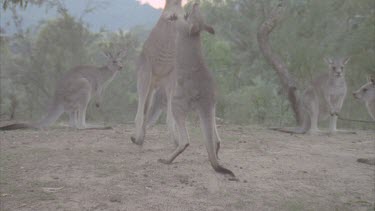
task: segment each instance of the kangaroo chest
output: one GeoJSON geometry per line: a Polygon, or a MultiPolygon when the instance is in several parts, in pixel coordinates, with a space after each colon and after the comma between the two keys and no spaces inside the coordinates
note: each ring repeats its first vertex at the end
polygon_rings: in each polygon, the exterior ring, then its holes
{"type": "Polygon", "coordinates": [[[174,61],[175,63],[176,33],[176,29],[173,23],[164,20],[160,20],[150,34],[149,38],[146,41],[143,48],[143,52],[147,60],[150,64],[152,69],[152,73],[157,77],[163,77],[169,74],[173,71],[174,61]]]}

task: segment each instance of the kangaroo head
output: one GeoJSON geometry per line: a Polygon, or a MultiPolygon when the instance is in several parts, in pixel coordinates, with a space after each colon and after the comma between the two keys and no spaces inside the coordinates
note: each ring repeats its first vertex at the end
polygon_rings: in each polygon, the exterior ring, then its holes
{"type": "Polygon", "coordinates": [[[329,67],[329,72],[330,76],[336,77],[337,78],[344,77],[344,68],[346,64],[347,64],[350,59],[350,57],[347,57],[338,59],[325,58],[325,60],[329,67]]]}
{"type": "Polygon", "coordinates": [[[108,69],[113,71],[115,72],[120,71],[123,67],[123,65],[121,61],[123,60],[126,53],[125,51],[120,51],[122,52],[119,52],[114,55],[110,52],[106,52],[104,53],[107,58],[108,59],[107,64],[108,69]]]}
{"type": "Polygon", "coordinates": [[[358,99],[364,102],[367,102],[375,100],[375,78],[374,76],[371,78],[369,78],[368,82],[357,90],[358,91],[353,92],[353,96],[357,99],[358,99]]]}
{"type": "Polygon", "coordinates": [[[163,12],[166,13],[172,12],[173,13],[177,13],[175,12],[179,13],[182,12],[182,0],[166,0],[165,6],[163,12]]]}
{"type": "Polygon", "coordinates": [[[175,7],[181,7],[182,1],[183,0],[166,0],[165,7],[163,8],[167,9],[175,7]]]}
{"type": "Polygon", "coordinates": [[[191,36],[195,36],[200,34],[200,32],[204,30],[205,31],[209,32],[210,34],[214,34],[215,32],[213,28],[205,23],[205,21],[200,11],[199,3],[195,2],[193,5],[190,13],[186,13],[185,17],[184,17],[187,22],[188,22],[189,26],[189,35],[191,36]]]}

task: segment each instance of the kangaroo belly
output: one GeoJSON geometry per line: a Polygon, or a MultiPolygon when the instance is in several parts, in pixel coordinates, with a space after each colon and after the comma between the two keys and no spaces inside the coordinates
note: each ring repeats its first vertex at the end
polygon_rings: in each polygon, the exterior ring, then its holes
{"type": "Polygon", "coordinates": [[[61,88],[61,92],[59,98],[60,103],[64,106],[64,110],[69,111],[73,111],[78,109],[81,105],[86,103],[90,100],[92,89],[92,87],[89,81],[85,78],[78,78],[76,79],[71,81],[61,88]]]}

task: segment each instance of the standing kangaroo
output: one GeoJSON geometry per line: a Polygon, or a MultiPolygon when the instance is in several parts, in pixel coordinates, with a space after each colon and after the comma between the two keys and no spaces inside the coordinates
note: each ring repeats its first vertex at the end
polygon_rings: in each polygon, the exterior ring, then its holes
{"type": "Polygon", "coordinates": [[[327,118],[328,114],[330,116],[329,131],[330,134],[335,134],[337,131],[337,119],[347,93],[347,85],[345,79],[345,73],[344,66],[349,62],[350,56],[345,58],[335,59],[325,59],[325,60],[329,67],[328,72],[322,74],[315,78],[303,93],[301,99],[301,107],[304,115],[302,127],[290,130],[288,129],[276,129],[283,132],[298,133],[302,134],[305,133],[319,133],[318,124],[318,120],[327,118]]]}
{"type": "Polygon", "coordinates": [[[38,129],[47,127],[51,125],[65,112],[69,114],[69,126],[81,129],[87,128],[86,121],[86,110],[92,96],[96,96],[96,106],[99,107],[101,102],[103,91],[109,83],[113,80],[115,76],[122,68],[120,61],[124,53],[120,53],[113,57],[111,53],[104,54],[108,57],[108,63],[104,66],[100,67],[88,65],[78,66],[65,74],[57,83],[53,101],[49,108],[46,116],[38,122],[33,124],[13,124],[2,127],[0,127],[0,130],[10,130],[31,128],[38,129]]]}
{"type": "MultiPolygon", "coordinates": [[[[139,58],[137,69],[137,83],[138,105],[135,121],[136,131],[135,137],[131,137],[132,142],[138,145],[142,145],[144,141],[146,130],[146,123],[150,121],[149,125],[152,125],[157,119],[162,110],[162,105],[157,103],[163,103],[158,97],[167,97],[167,94],[171,88],[171,82],[172,73],[174,70],[176,43],[176,32],[175,23],[168,19],[173,14],[183,12],[181,5],[181,0],[166,0],[166,4],[161,16],[145,42],[139,58]]],[[[167,120],[170,130],[173,130],[172,118],[169,111],[167,113],[167,120]]]]}
{"type": "Polygon", "coordinates": [[[186,126],[186,117],[190,111],[194,111],[198,112],[202,129],[204,134],[209,160],[215,171],[235,177],[233,172],[223,167],[219,164],[217,155],[220,145],[220,139],[217,130],[215,118],[215,96],[214,79],[204,60],[201,48],[201,44],[200,33],[204,30],[214,35],[214,29],[206,24],[201,15],[198,3],[194,3],[191,13],[182,18],[175,14],[169,18],[177,22],[176,59],[176,67],[173,79],[173,88],[170,94],[169,106],[177,129],[178,139],[178,145],[174,152],[165,159],[159,159],[160,163],[169,164],[189,146],[189,137],[186,126]]]}
{"type": "MultiPolygon", "coordinates": [[[[369,114],[375,122],[375,80],[374,76],[371,77],[367,83],[358,89],[357,91],[353,92],[353,96],[357,99],[358,99],[365,103],[367,109],[369,114]]],[[[365,163],[371,165],[375,165],[375,158],[360,158],[356,160],[361,163],[365,163]]]]}

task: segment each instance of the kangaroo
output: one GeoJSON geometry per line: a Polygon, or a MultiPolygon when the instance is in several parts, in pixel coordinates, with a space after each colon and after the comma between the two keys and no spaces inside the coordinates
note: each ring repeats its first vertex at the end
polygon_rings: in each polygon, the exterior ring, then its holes
{"type": "Polygon", "coordinates": [[[150,128],[154,126],[158,120],[163,111],[166,112],[167,104],[167,94],[164,90],[160,88],[161,89],[155,90],[155,92],[152,96],[148,110],[147,117],[147,127],[150,128]]]}
{"type": "Polygon", "coordinates": [[[375,120],[375,77],[373,76],[372,76],[367,83],[358,89],[357,91],[353,92],[353,96],[357,99],[360,100],[365,103],[367,110],[372,119],[375,120]]]}
{"type": "MultiPolygon", "coordinates": [[[[158,104],[154,105],[151,103],[161,103],[157,100],[158,95],[154,97],[155,93],[167,97],[167,94],[171,88],[171,76],[174,69],[176,42],[176,32],[175,23],[168,19],[173,14],[183,12],[181,4],[181,0],[167,0],[161,16],[145,42],[138,61],[137,70],[137,83],[138,105],[135,121],[136,132],[135,137],[131,137],[132,142],[138,145],[142,145],[145,137],[147,123],[150,127],[157,120],[162,110],[163,105],[158,104]]],[[[171,132],[173,129],[173,121],[169,111],[167,113],[167,122],[171,132]]],[[[176,137],[173,138],[176,143],[176,137]]]]}
{"type": "Polygon", "coordinates": [[[307,88],[302,95],[301,100],[301,106],[304,114],[302,127],[290,130],[286,129],[276,129],[283,132],[297,133],[301,134],[306,133],[314,134],[320,132],[318,128],[318,120],[327,118],[330,114],[329,134],[335,134],[337,131],[337,119],[347,93],[347,85],[345,79],[345,73],[344,66],[349,62],[350,56],[345,58],[335,59],[325,59],[325,60],[329,68],[328,72],[322,74],[316,77],[307,88]]]}
{"type": "MultiPolygon", "coordinates": [[[[353,96],[357,99],[360,100],[365,103],[367,109],[369,114],[375,122],[375,77],[373,76],[372,76],[367,83],[358,89],[357,91],[353,92],[353,96]]],[[[375,165],[375,158],[360,158],[356,160],[359,162],[371,165],[375,165]]]]}
{"type": "Polygon", "coordinates": [[[204,60],[201,48],[201,42],[200,35],[202,31],[206,31],[214,35],[214,29],[205,23],[200,12],[199,3],[194,3],[190,14],[182,18],[175,14],[169,18],[177,22],[176,59],[176,67],[173,79],[173,88],[170,94],[169,106],[177,129],[178,139],[178,145],[174,152],[165,159],[159,159],[160,163],[169,164],[189,146],[189,135],[186,126],[186,119],[189,112],[193,111],[197,112],[200,118],[200,123],[204,134],[209,160],[215,171],[235,177],[232,171],[223,167],[219,164],[217,155],[220,145],[220,138],[217,131],[215,116],[215,94],[214,79],[204,60]]]}
{"type": "Polygon", "coordinates": [[[87,128],[86,121],[86,112],[88,104],[93,96],[96,96],[96,106],[99,107],[102,99],[103,91],[109,83],[113,80],[116,75],[123,67],[120,61],[124,53],[120,53],[113,57],[111,53],[104,53],[108,58],[108,63],[104,66],[100,67],[89,65],[84,65],[75,67],[64,75],[57,83],[53,101],[49,108],[46,116],[38,122],[33,124],[13,124],[1,127],[0,130],[9,130],[33,128],[34,129],[46,128],[56,122],[61,115],[65,112],[69,114],[69,126],[81,129],[87,128]]]}

